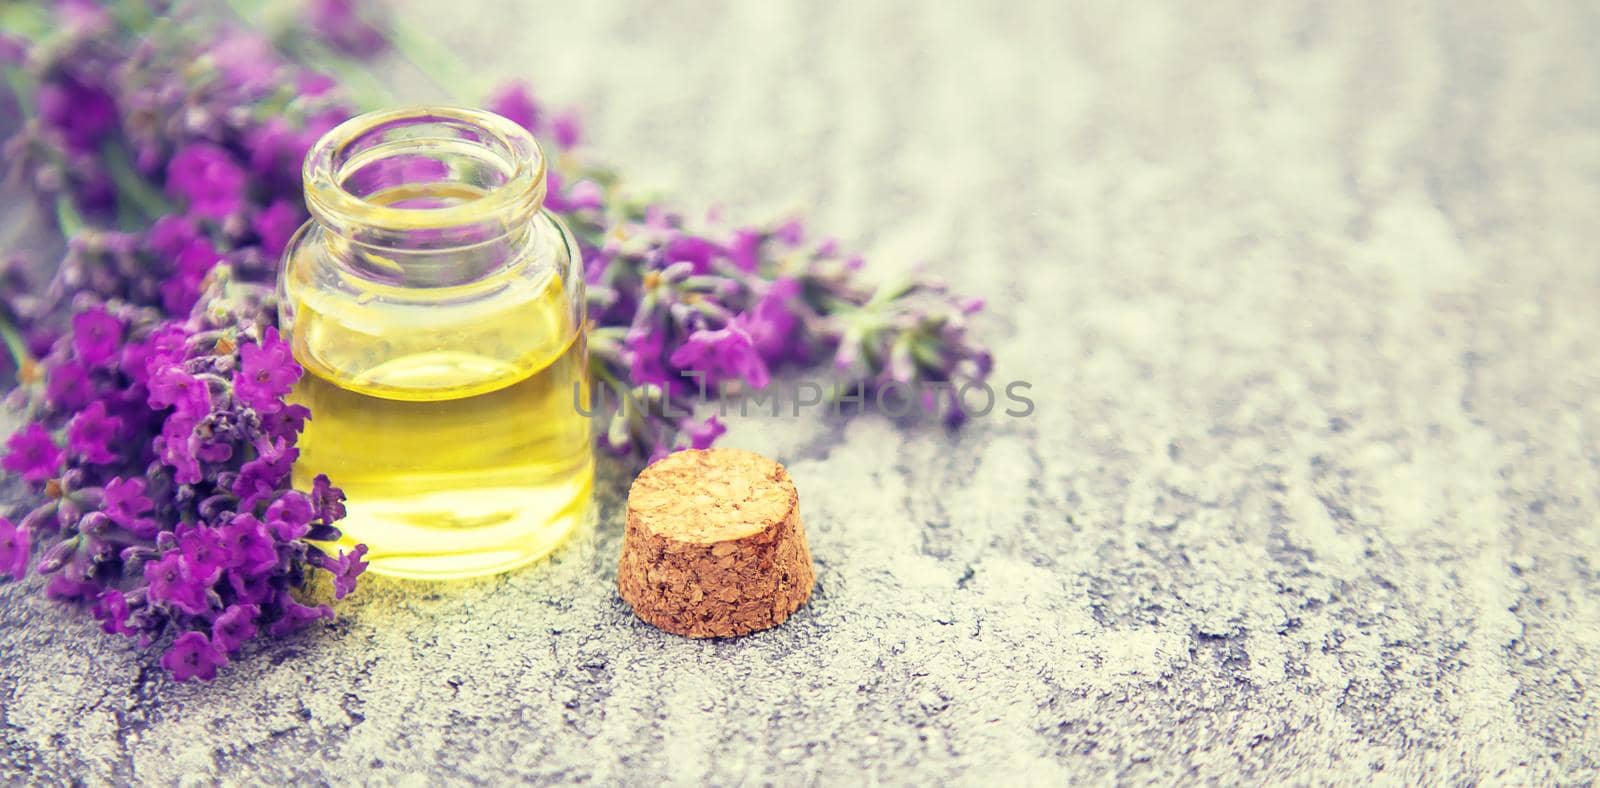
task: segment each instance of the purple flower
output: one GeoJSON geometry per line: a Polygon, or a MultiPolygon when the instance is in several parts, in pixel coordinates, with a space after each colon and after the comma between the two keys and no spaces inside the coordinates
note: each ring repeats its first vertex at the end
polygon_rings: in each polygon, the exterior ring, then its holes
{"type": "Polygon", "coordinates": [[[546,208],[559,213],[573,213],[583,211],[595,211],[603,209],[605,205],[605,191],[600,185],[591,180],[580,180],[568,187],[564,187],[564,181],[558,172],[550,172],[547,176],[547,185],[546,208]]]}
{"type": "Polygon", "coordinates": [[[121,363],[124,373],[138,383],[148,383],[155,372],[163,368],[181,363],[185,354],[185,344],[190,333],[179,325],[168,324],[155,331],[142,342],[131,343],[125,347],[121,363]]]}
{"type": "Polygon", "coordinates": [[[241,509],[249,509],[258,502],[272,497],[275,492],[282,487],[298,454],[298,450],[290,447],[285,440],[277,440],[270,444],[258,447],[258,457],[243,464],[231,488],[232,492],[241,498],[241,509]]]}
{"type": "Polygon", "coordinates": [[[116,461],[118,457],[111,449],[111,445],[118,437],[122,428],[121,419],[107,415],[106,402],[97,400],[72,418],[67,431],[69,452],[88,463],[105,464],[116,461]]]}
{"type": "Polygon", "coordinates": [[[792,247],[800,246],[804,242],[805,233],[803,221],[798,217],[786,221],[773,231],[773,237],[783,243],[792,247]]]}
{"type": "Polygon", "coordinates": [[[46,376],[46,401],[64,411],[72,411],[83,407],[89,402],[93,392],[87,368],[75,361],[63,361],[50,366],[46,376]]]}
{"type": "Polygon", "coordinates": [[[93,582],[73,579],[64,573],[54,575],[46,587],[46,595],[49,599],[66,602],[77,602],[90,600],[96,598],[102,587],[93,582]]]}
{"type": "Polygon", "coordinates": [[[185,532],[178,540],[179,550],[182,554],[183,568],[188,575],[209,587],[217,580],[225,564],[230,561],[229,550],[223,546],[222,536],[213,528],[202,525],[185,532]]]}
{"type": "Polygon", "coordinates": [[[76,33],[86,32],[91,29],[107,27],[111,22],[110,13],[103,5],[95,0],[59,0],[55,5],[56,16],[62,26],[76,33]]]}
{"type": "Polygon", "coordinates": [[[13,580],[20,581],[25,577],[31,554],[31,538],[27,529],[17,527],[8,518],[0,517],[0,575],[9,574],[13,580]]]}
{"type": "Polygon", "coordinates": [[[736,230],[733,239],[728,248],[728,254],[735,267],[747,273],[754,273],[760,265],[760,250],[764,235],[758,231],[747,229],[736,230]]]}
{"type": "Polygon", "coordinates": [[[264,36],[256,32],[231,31],[218,36],[209,49],[208,54],[223,76],[226,82],[236,89],[247,92],[269,89],[276,85],[276,77],[283,63],[272,43],[264,36]]]}
{"type": "Polygon", "coordinates": [[[552,133],[556,146],[563,149],[570,149],[575,147],[580,143],[582,134],[580,120],[577,114],[570,111],[559,113],[552,121],[552,133]]]}
{"type": "Polygon", "coordinates": [[[313,479],[312,502],[316,510],[316,516],[324,523],[331,523],[343,518],[347,512],[343,503],[345,499],[344,492],[340,488],[332,486],[328,477],[324,474],[319,474],[313,479]]]}
{"type": "Polygon", "coordinates": [[[184,247],[175,258],[176,270],[172,275],[163,281],[160,287],[164,307],[168,313],[176,315],[187,315],[197,300],[206,277],[222,257],[209,240],[200,237],[184,247]]]}
{"type": "Polygon", "coordinates": [[[145,247],[154,254],[169,258],[175,258],[194,241],[199,240],[201,236],[193,221],[184,216],[174,214],[161,217],[154,222],[144,238],[145,247]]]}
{"type": "Polygon", "coordinates": [[[18,36],[0,32],[0,64],[16,66],[24,63],[27,55],[28,41],[18,36]]]}
{"type": "Polygon", "coordinates": [[[252,228],[259,238],[263,253],[274,260],[282,254],[288,243],[303,221],[300,209],[296,204],[287,200],[277,200],[258,213],[252,220],[252,228]]]}
{"type": "Polygon", "coordinates": [[[536,132],[540,121],[540,108],[525,84],[519,81],[503,85],[488,97],[487,106],[490,110],[509,119],[528,130],[536,132]]]}
{"type": "Polygon", "coordinates": [[[283,609],[281,617],[270,625],[268,631],[272,636],[280,636],[297,630],[313,620],[333,617],[333,612],[327,605],[307,606],[300,604],[286,590],[279,593],[278,600],[283,609]]]}
{"type": "Polygon", "coordinates": [[[311,0],[307,9],[308,19],[313,29],[337,51],[356,57],[369,57],[383,51],[388,43],[383,33],[359,15],[356,0],[311,0]]]}
{"type": "Polygon", "coordinates": [[[707,239],[690,235],[679,235],[663,246],[662,257],[664,263],[688,262],[693,264],[693,273],[702,274],[709,271],[713,260],[724,253],[722,247],[707,239]]]}
{"type": "Polygon", "coordinates": [[[780,277],[772,282],[763,296],[752,309],[746,325],[757,350],[764,359],[775,362],[803,353],[803,348],[797,348],[792,338],[799,319],[790,307],[799,298],[802,291],[801,282],[791,277],[780,277]]]}
{"type": "Polygon", "coordinates": [[[309,98],[321,96],[331,92],[338,87],[338,83],[330,75],[307,71],[300,74],[296,79],[295,84],[301,96],[309,98]]]}
{"type": "Polygon", "coordinates": [[[200,297],[200,286],[205,282],[205,278],[222,258],[211,245],[210,240],[200,239],[183,249],[176,259],[176,270],[159,285],[162,292],[162,307],[169,314],[188,314],[200,297]]]}
{"type": "Polygon", "coordinates": [[[178,681],[187,681],[196,678],[207,681],[215,679],[217,668],[227,663],[227,656],[213,645],[204,633],[190,630],[177,637],[161,658],[161,665],[178,681]]]}
{"type": "MultiPolygon", "coordinates": [[[[315,139],[302,131],[294,128],[282,117],[274,117],[248,131],[246,148],[250,151],[250,168],[258,177],[267,180],[282,178],[285,171],[292,171],[298,176],[298,167],[315,139]]],[[[293,184],[298,187],[298,177],[293,184]]]]}
{"type": "Polygon", "coordinates": [[[717,438],[726,432],[727,428],[716,415],[712,415],[703,422],[697,424],[691,419],[686,419],[685,433],[690,440],[692,449],[705,449],[710,448],[717,438]]]}
{"type": "Polygon", "coordinates": [[[168,551],[160,560],[144,565],[144,578],[149,588],[149,598],[152,602],[165,603],[183,612],[193,615],[203,614],[210,608],[206,595],[209,584],[204,584],[185,571],[183,556],[179,550],[168,551]]]}
{"type": "Polygon", "coordinates": [[[46,126],[58,132],[70,151],[81,153],[94,152],[102,139],[116,126],[118,119],[117,107],[110,93],[101,88],[84,84],[72,78],[59,82],[52,82],[41,86],[37,97],[39,116],[46,126]]]}
{"type": "Polygon", "coordinates": [[[308,532],[310,523],[315,515],[312,499],[304,493],[292,489],[281,494],[265,511],[267,522],[279,539],[286,541],[292,541],[300,538],[308,532]]]}
{"type": "Polygon", "coordinates": [[[221,220],[235,213],[242,206],[247,182],[246,175],[225,149],[208,143],[194,143],[178,151],[169,163],[166,188],[173,196],[187,200],[192,214],[205,218],[221,220]]]}
{"type": "Polygon", "coordinates": [[[123,323],[99,305],[76,313],[72,320],[73,338],[72,343],[78,361],[91,367],[99,366],[117,356],[124,329],[123,323]]]}
{"type": "Polygon", "coordinates": [[[335,598],[341,599],[354,590],[359,576],[369,564],[361,559],[367,552],[368,548],[364,545],[357,545],[352,552],[341,551],[336,559],[320,552],[313,557],[313,561],[332,575],[335,585],[335,598]]]}
{"type": "Polygon", "coordinates": [[[49,433],[41,424],[34,422],[13,434],[7,442],[8,452],[0,464],[5,470],[18,474],[27,482],[42,482],[55,477],[60,470],[64,457],[64,451],[57,446],[49,433]]]}
{"type": "Polygon", "coordinates": [[[115,589],[107,589],[99,595],[91,610],[92,615],[101,622],[103,631],[109,634],[120,634],[131,636],[136,632],[127,623],[131,611],[123,593],[115,589]]]}
{"type": "Polygon", "coordinates": [[[210,392],[205,383],[183,371],[181,367],[174,363],[152,371],[149,386],[148,404],[153,408],[175,407],[175,415],[196,418],[209,412],[211,408],[210,392]]]}
{"type": "Polygon", "coordinates": [[[305,422],[310,416],[310,410],[302,404],[289,404],[273,413],[261,414],[261,431],[269,440],[281,440],[287,443],[293,443],[304,427],[305,422]]]}
{"type": "Polygon", "coordinates": [[[630,379],[633,383],[641,385],[656,385],[665,388],[670,377],[662,360],[666,341],[663,329],[655,327],[649,328],[636,326],[627,333],[624,342],[630,364],[630,379]]]}
{"type": "Polygon", "coordinates": [[[732,379],[743,379],[755,388],[764,388],[770,380],[766,365],[757,351],[741,315],[722,329],[702,329],[694,331],[683,344],[671,353],[670,362],[681,370],[703,372],[706,386],[713,386],[722,381],[732,379]]]}
{"type": "Polygon", "coordinates": [[[253,516],[246,514],[234,516],[233,522],[221,529],[222,540],[229,554],[229,567],[251,574],[263,573],[275,567],[279,561],[275,543],[269,534],[265,525],[253,516]]]}
{"type": "Polygon", "coordinates": [[[267,328],[261,343],[246,343],[240,347],[241,369],[235,380],[235,395],[240,402],[262,413],[272,413],[283,407],[281,398],[289,393],[301,374],[301,368],[293,359],[288,344],[281,340],[275,328],[267,328]]]}
{"type": "Polygon", "coordinates": [[[237,652],[245,642],[256,636],[258,628],[255,622],[260,613],[260,606],[253,604],[236,604],[230,606],[213,622],[211,638],[216,646],[229,653],[237,652]]]}
{"type": "Polygon", "coordinates": [[[169,416],[163,424],[161,434],[154,440],[153,444],[160,459],[174,470],[174,479],[180,484],[197,484],[202,476],[196,445],[194,430],[198,423],[195,418],[181,413],[176,413],[169,416]]]}
{"type": "Polygon", "coordinates": [[[237,570],[227,570],[226,576],[237,600],[254,604],[264,603],[271,598],[273,591],[270,582],[270,576],[265,574],[252,574],[237,570]]]}
{"type": "Polygon", "coordinates": [[[119,477],[114,477],[103,486],[101,508],[112,521],[142,537],[149,538],[153,537],[158,527],[155,520],[142,516],[154,508],[154,502],[144,494],[146,487],[145,481],[137,478],[123,479],[119,477]]]}

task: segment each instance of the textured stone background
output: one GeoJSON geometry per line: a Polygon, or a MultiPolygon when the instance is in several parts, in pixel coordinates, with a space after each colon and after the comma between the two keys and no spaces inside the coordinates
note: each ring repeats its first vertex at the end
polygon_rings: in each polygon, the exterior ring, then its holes
{"type": "MultiPolygon", "coordinates": [[[[612,590],[621,511],[605,494],[596,526],[542,567],[457,587],[375,581],[342,607],[340,623],[258,653],[210,685],[173,685],[127,648],[16,586],[0,586],[0,779],[572,782],[978,783],[1002,775],[1035,781],[1583,782],[1600,771],[1600,372],[1596,219],[1600,206],[1600,14],[1592,3],[1122,4],[855,2],[714,3],[414,2],[404,4],[487,77],[524,73],[548,96],[586,111],[595,149],[693,209],[719,201],[748,218],[799,206],[886,272],[921,261],[989,301],[999,380],[1029,379],[1039,408],[1031,419],[982,419],[955,436],[929,426],[899,429],[881,417],[738,420],[727,442],[780,456],[797,479],[820,577],[814,601],[781,629],[725,643],[682,641],[637,623],[612,590]]],[[[435,95],[399,76],[409,96],[435,95]]]]}

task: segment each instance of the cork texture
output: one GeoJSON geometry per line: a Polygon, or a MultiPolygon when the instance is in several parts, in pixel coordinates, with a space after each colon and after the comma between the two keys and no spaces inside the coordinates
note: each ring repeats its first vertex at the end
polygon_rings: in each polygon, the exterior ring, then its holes
{"type": "Polygon", "coordinates": [[[783,622],[808,599],[816,579],[799,509],[798,492],[781,463],[741,449],[682,450],[651,465],[637,477],[629,491],[625,536],[618,571],[618,592],[641,619],[668,632],[695,638],[736,636],[772,627],[783,622]]]}

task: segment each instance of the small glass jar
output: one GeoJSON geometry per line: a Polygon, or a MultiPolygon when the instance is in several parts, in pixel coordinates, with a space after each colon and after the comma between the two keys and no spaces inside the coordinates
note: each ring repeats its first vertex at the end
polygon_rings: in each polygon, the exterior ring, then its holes
{"type": "Polygon", "coordinates": [[[304,490],[322,472],[346,492],[345,541],[368,544],[372,572],[437,580],[502,572],[541,557],[557,546],[587,513],[594,473],[589,422],[577,405],[588,401],[584,282],[578,247],[568,228],[544,209],[546,162],[530,133],[499,115],[470,109],[427,107],[369,113],[332,128],[311,150],[303,167],[305,196],[312,218],[290,242],[280,274],[280,323],[304,372],[293,397],[311,410],[294,468],[295,486],[304,490]]]}

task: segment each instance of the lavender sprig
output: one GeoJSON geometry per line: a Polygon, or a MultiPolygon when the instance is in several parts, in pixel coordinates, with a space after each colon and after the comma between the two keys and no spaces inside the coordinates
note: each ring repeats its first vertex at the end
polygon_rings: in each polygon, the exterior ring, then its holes
{"type": "Polygon", "coordinates": [[[162,321],[158,310],[113,302],[82,307],[44,361],[46,386],[17,389],[12,398],[33,420],[9,439],[1,466],[43,494],[43,500],[17,524],[0,519],[0,562],[18,579],[24,574],[30,541],[46,547],[33,568],[50,579],[45,592],[52,598],[89,603],[106,632],[135,637],[143,647],[171,638],[161,662],[178,678],[208,678],[259,631],[278,635],[333,614],[329,606],[301,601],[310,568],[331,573],[338,598],[349,592],[363,567],[364,546],[334,554],[312,543],[338,540],[343,495],[320,475],[308,493],[290,487],[295,441],[309,413],[283,400],[301,372],[286,344],[262,318],[271,313],[271,297],[256,285],[230,282],[226,268],[213,274],[207,308],[186,321],[162,321]]]}
{"type": "Polygon", "coordinates": [[[721,390],[725,384],[761,390],[769,384],[774,369],[829,360],[843,390],[858,386],[867,393],[892,384],[943,392],[944,402],[924,401],[921,406],[955,424],[965,416],[957,394],[963,386],[985,381],[993,366],[989,352],[969,338],[966,319],[983,308],[980,300],[955,297],[939,282],[921,278],[873,288],[861,280],[862,259],[843,255],[833,239],[810,242],[800,220],[790,219],[767,226],[731,226],[711,219],[693,228],[681,213],[631,199],[610,169],[592,163],[576,149],[582,135],[572,114],[547,115],[525,86],[514,82],[491,95],[489,106],[557,144],[560,155],[551,174],[547,206],[562,215],[581,241],[589,290],[591,372],[596,384],[620,387],[625,396],[597,399],[603,444],[617,454],[652,460],[685,445],[703,449],[725,430],[715,416],[702,420],[671,415],[694,407],[690,392],[721,390]],[[646,403],[672,399],[672,407],[626,407],[627,402],[646,403]]]}
{"type": "Polygon", "coordinates": [[[349,113],[328,81],[283,58],[267,41],[251,34],[158,24],[139,33],[101,4],[78,1],[58,5],[59,32],[40,39],[6,65],[11,83],[31,86],[18,103],[20,127],[9,143],[19,175],[58,213],[67,255],[43,284],[7,266],[1,317],[20,386],[7,398],[30,422],[9,439],[0,467],[40,494],[40,501],[16,522],[0,517],[0,572],[20,580],[38,548],[33,570],[48,577],[47,596],[86,604],[105,630],[163,650],[162,663],[175,679],[209,679],[254,636],[280,635],[333,613],[306,590],[314,571],[330,574],[336,599],[351,592],[364,567],[364,545],[347,552],[323,546],[340,538],[343,493],[320,475],[303,491],[290,487],[296,440],[309,412],[283,399],[301,372],[278,333],[272,284],[283,245],[304,218],[296,165],[316,136],[349,113]]]}
{"type": "MultiPolygon", "coordinates": [[[[423,37],[350,0],[310,0],[302,16],[271,40],[196,6],[160,1],[60,0],[53,22],[20,13],[26,29],[0,31],[0,61],[15,101],[0,104],[0,124],[14,128],[6,147],[14,175],[32,188],[68,240],[66,255],[43,283],[9,259],[0,270],[0,327],[20,386],[9,398],[31,421],[10,439],[0,466],[42,496],[17,522],[0,517],[0,574],[21,578],[32,562],[52,597],[88,603],[104,628],[165,649],[162,663],[178,678],[208,678],[252,637],[279,634],[332,612],[303,600],[313,569],[333,575],[336,597],[353,589],[365,548],[334,555],[316,545],[337,539],[342,494],[323,476],[299,492],[289,486],[295,439],[308,413],[282,399],[300,371],[276,331],[271,286],[288,235],[304,220],[297,166],[314,139],[355,110],[345,95],[383,96],[383,86],[354,59],[395,47],[438,75],[461,74],[423,37]]],[[[591,370],[596,383],[625,389],[632,401],[672,402],[676,408],[627,409],[602,399],[598,428],[611,452],[635,460],[654,458],[680,446],[706,447],[725,430],[719,419],[680,415],[693,406],[683,375],[696,374],[712,392],[766,387],[776,369],[827,362],[842,382],[872,389],[897,384],[982,382],[991,358],[967,333],[966,321],[981,305],[922,278],[874,288],[863,280],[861,260],[807,236],[800,221],[736,227],[710,217],[702,223],[632,194],[614,173],[584,154],[579,117],[547,109],[519,82],[492,93],[489,106],[531,129],[554,153],[546,205],[572,226],[582,245],[589,296],[591,370]]]]}

